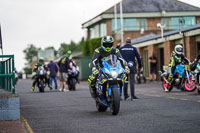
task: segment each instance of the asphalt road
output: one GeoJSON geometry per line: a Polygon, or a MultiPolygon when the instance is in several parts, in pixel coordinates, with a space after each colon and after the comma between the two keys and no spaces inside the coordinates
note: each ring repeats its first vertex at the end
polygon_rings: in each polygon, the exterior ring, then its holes
{"type": "Polygon", "coordinates": [[[130,101],[121,101],[121,106],[119,114],[116,116],[112,116],[109,110],[105,112],[101,113],[96,110],[95,102],[90,96],[87,82],[81,82],[81,84],[77,86],[77,91],[73,92],[64,92],[50,91],[47,87],[45,93],[38,93],[38,89],[36,92],[30,92],[32,80],[20,80],[15,90],[19,93],[21,102],[21,114],[28,122],[35,133],[98,133],[102,132],[107,133],[200,133],[200,95],[197,95],[197,92],[181,92],[174,89],[169,93],[162,92],[161,82],[153,83],[149,83],[140,85],[136,85],[136,93],[139,98],[138,100],[130,101]]]}

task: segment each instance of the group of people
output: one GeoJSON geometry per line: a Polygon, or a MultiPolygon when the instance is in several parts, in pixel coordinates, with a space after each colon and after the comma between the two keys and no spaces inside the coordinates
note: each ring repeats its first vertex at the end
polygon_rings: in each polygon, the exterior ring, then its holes
{"type": "MultiPolygon", "coordinates": [[[[119,45],[115,48],[113,47],[114,41],[113,37],[109,36],[104,36],[101,41],[101,47],[97,48],[94,52],[93,58],[92,59],[90,63],[90,67],[92,71],[92,75],[90,75],[88,81],[89,81],[92,95],[93,98],[96,98],[96,86],[95,88],[97,78],[99,73],[99,69],[102,65],[102,59],[112,54],[116,55],[122,66],[125,70],[128,75],[128,77],[130,80],[130,91],[131,97],[129,96],[127,91],[128,85],[128,79],[125,83],[123,87],[124,95],[124,100],[131,98],[131,100],[136,99],[138,99],[135,94],[135,88],[134,84],[135,84],[136,63],[136,59],[137,59],[139,71],[143,71],[143,65],[142,67],[141,57],[138,52],[136,47],[132,46],[131,43],[131,39],[128,37],[124,46],[119,45]]],[[[183,49],[181,44],[175,46],[174,50],[171,55],[170,59],[169,68],[169,74],[168,79],[167,79],[170,83],[173,77],[173,74],[172,74],[176,66],[177,65],[184,61],[191,66],[191,62],[185,57],[183,53],[183,49]]],[[[152,52],[152,54],[149,59],[150,67],[150,81],[155,80],[156,80],[156,76],[157,72],[156,67],[157,63],[157,59],[152,52]]]]}
{"type": "MultiPolygon", "coordinates": [[[[69,79],[68,78],[68,74],[70,71],[71,70],[75,68],[79,72],[78,67],[73,59],[72,60],[71,53],[72,53],[71,50],[68,50],[66,55],[62,56],[58,62],[59,63],[57,63],[52,60],[46,65],[44,62],[44,58],[42,57],[40,57],[39,61],[34,67],[32,75],[32,79],[34,80],[32,86],[32,91],[36,90],[35,89],[35,86],[38,80],[38,74],[37,76],[38,68],[42,66],[46,71],[47,75],[47,79],[46,82],[51,91],[52,89],[52,84],[54,80],[55,89],[58,90],[57,75],[59,71],[59,82],[60,80],[59,89],[61,91],[69,91],[69,89],[67,87],[67,83],[69,79]]],[[[78,76],[78,74],[76,78],[76,79],[79,84],[78,76]]]]}

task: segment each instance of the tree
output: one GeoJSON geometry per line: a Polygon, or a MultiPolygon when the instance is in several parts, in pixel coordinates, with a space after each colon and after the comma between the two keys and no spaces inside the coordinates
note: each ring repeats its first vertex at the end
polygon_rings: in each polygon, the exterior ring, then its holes
{"type": "Polygon", "coordinates": [[[57,57],[58,50],[57,52],[53,46],[51,46],[44,49],[47,50],[52,49],[54,52],[54,57],[57,57]]]}
{"type": "Polygon", "coordinates": [[[83,48],[82,46],[83,51],[83,55],[86,56],[92,56],[94,52],[94,50],[100,46],[101,44],[101,38],[95,38],[93,39],[84,41],[83,44],[83,48]]]}
{"type": "Polygon", "coordinates": [[[25,53],[25,58],[27,62],[28,65],[31,65],[34,57],[37,57],[38,53],[38,50],[40,49],[36,48],[33,44],[29,44],[31,45],[28,45],[28,47],[22,51],[25,53]]]}
{"type": "Polygon", "coordinates": [[[31,68],[34,56],[36,58],[37,58],[38,52],[39,49],[37,48],[32,44],[28,45],[28,47],[22,51],[24,52],[26,61],[27,61],[26,66],[24,69],[24,72],[27,74],[31,74],[32,72],[32,68],[31,68]]]}

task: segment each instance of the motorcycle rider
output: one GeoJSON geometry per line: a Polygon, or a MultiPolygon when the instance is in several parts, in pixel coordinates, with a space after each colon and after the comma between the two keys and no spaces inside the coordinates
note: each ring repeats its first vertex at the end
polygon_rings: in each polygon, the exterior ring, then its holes
{"type": "MultiPolygon", "coordinates": [[[[190,65],[191,63],[188,58],[185,57],[183,53],[183,48],[181,44],[177,44],[179,45],[176,45],[174,51],[172,51],[170,59],[170,62],[168,66],[169,75],[167,80],[169,81],[167,82],[171,82],[173,77],[173,74],[175,70],[176,66],[180,64],[184,61],[185,63],[190,65]]],[[[167,91],[169,90],[164,90],[167,91]]]]}
{"type": "MultiPolygon", "coordinates": [[[[32,75],[32,79],[34,80],[32,86],[32,91],[36,90],[35,89],[35,85],[37,81],[38,78],[36,74],[37,74],[38,68],[41,66],[43,66],[46,71],[47,71],[47,76],[49,76],[50,74],[50,72],[47,65],[44,64],[44,58],[42,57],[40,57],[39,61],[34,67],[32,75]]],[[[46,82],[48,85],[51,90],[52,88],[52,87],[50,83],[49,82],[49,78],[47,77],[47,81],[46,82]]]]}
{"type": "Polygon", "coordinates": [[[92,98],[96,98],[96,86],[95,88],[97,78],[99,73],[99,68],[102,67],[102,62],[103,58],[105,58],[113,54],[117,56],[117,59],[121,61],[120,62],[123,68],[125,69],[126,73],[129,73],[130,71],[125,60],[122,58],[118,49],[114,48],[113,47],[114,40],[112,36],[107,36],[109,35],[105,36],[104,36],[101,41],[101,47],[95,49],[92,60],[91,61],[89,65],[89,66],[92,70],[92,74],[90,75],[88,80],[90,84],[92,98]]]}

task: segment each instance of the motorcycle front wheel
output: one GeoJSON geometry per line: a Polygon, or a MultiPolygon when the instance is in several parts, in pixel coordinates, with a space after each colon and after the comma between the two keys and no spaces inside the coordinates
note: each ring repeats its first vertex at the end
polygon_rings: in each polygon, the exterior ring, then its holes
{"type": "Polygon", "coordinates": [[[74,77],[71,81],[71,87],[74,92],[76,89],[76,79],[74,77]]]}
{"type": "Polygon", "coordinates": [[[185,85],[184,83],[185,89],[186,91],[191,92],[195,90],[196,89],[196,85],[194,81],[193,82],[192,77],[189,77],[190,81],[188,83],[188,79],[185,80],[185,85]]]}
{"type": "Polygon", "coordinates": [[[112,114],[113,115],[117,115],[119,113],[120,105],[120,97],[118,87],[114,87],[112,88],[111,101],[111,106],[110,104],[111,108],[110,106],[112,114]]]}

